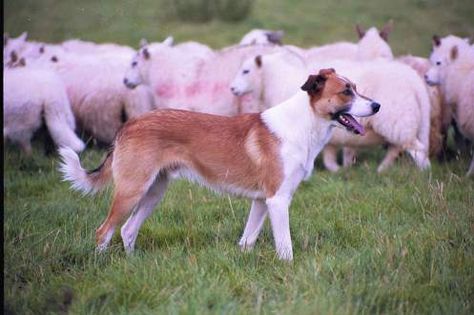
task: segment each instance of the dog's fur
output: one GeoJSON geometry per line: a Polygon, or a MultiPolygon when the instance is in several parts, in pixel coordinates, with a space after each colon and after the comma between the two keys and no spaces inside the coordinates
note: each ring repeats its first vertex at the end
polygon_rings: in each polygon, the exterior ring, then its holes
{"type": "Polygon", "coordinates": [[[239,244],[244,249],[252,249],[268,212],[270,218],[277,252],[280,259],[291,260],[293,255],[289,226],[288,210],[293,194],[300,182],[311,174],[316,156],[330,138],[332,127],[340,120],[343,113],[359,116],[367,116],[376,113],[380,105],[358,94],[350,81],[337,75],[333,69],[323,69],[316,75],[311,75],[298,93],[288,100],[260,114],[247,114],[234,117],[227,117],[177,110],[157,110],[127,122],[116,137],[114,148],[102,165],[95,171],[87,173],[81,166],[77,154],[68,149],[60,149],[63,160],[61,170],[67,180],[72,181],[74,187],[86,192],[98,190],[112,178],[115,185],[114,195],[109,215],[96,232],[98,250],[103,250],[107,247],[117,225],[129,216],[128,220],[122,228],[121,233],[126,251],[131,252],[141,225],[162,197],[171,178],[182,177],[196,181],[213,189],[243,196],[253,200],[247,224],[239,244]]]}

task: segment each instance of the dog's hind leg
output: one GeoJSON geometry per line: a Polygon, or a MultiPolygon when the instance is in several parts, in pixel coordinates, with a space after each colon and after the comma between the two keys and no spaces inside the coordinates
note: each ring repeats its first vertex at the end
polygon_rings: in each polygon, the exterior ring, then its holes
{"type": "Polygon", "coordinates": [[[389,168],[394,162],[401,152],[401,148],[395,145],[390,145],[384,158],[380,165],[378,166],[377,171],[379,173],[383,172],[389,168]]]}
{"type": "Polygon", "coordinates": [[[137,207],[128,219],[121,229],[121,234],[125,250],[129,254],[133,252],[137,236],[140,228],[144,222],[151,214],[156,206],[162,199],[167,188],[169,181],[166,174],[164,175],[158,175],[155,181],[140,201],[137,207]]]}
{"type": "Polygon", "coordinates": [[[110,242],[114,233],[116,227],[124,221],[130,214],[142,199],[143,197],[155,180],[156,174],[146,175],[146,172],[141,172],[141,173],[145,175],[141,176],[135,173],[135,177],[124,175],[121,181],[115,181],[116,186],[112,203],[107,218],[96,231],[96,236],[97,250],[100,252],[105,250],[110,242]]]}
{"type": "Polygon", "coordinates": [[[261,200],[253,200],[252,204],[247,222],[245,227],[244,232],[239,242],[239,247],[240,245],[242,251],[249,250],[253,248],[262,228],[267,215],[267,207],[265,203],[261,200]]]}

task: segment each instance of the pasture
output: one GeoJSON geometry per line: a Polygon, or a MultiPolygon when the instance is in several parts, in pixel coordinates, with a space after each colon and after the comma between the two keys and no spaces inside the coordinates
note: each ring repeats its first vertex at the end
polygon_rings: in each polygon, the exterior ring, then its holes
{"type": "MultiPolygon", "coordinates": [[[[140,230],[134,255],[126,256],[118,233],[113,239],[111,248],[104,254],[94,253],[95,231],[106,215],[110,201],[110,190],[91,198],[69,190],[69,185],[59,179],[57,154],[45,156],[40,136],[33,144],[33,156],[27,157],[16,147],[4,145],[4,309],[7,314],[208,314],[374,314],[473,314],[474,307],[474,179],[464,177],[470,160],[469,149],[459,151],[447,162],[432,161],[432,169],[426,172],[418,171],[409,156],[401,156],[393,168],[380,176],[375,170],[384,154],[383,148],[363,152],[353,168],[334,174],[324,170],[318,158],[313,178],[299,187],[291,205],[290,220],[295,258],[291,264],[279,261],[275,255],[270,227],[268,221],[252,253],[241,253],[237,245],[245,224],[250,204],[247,200],[215,194],[195,185],[180,181],[173,184],[160,205],[140,230]]],[[[433,33],[474,37],[474,4],[470,1],[415,0],[391,1],[283,1],[257,0],[248,18],[236,24],[215,20],[200,25],[174,20],[172,1],[42,1],[22,0],[4,2],[4,28],[13,36],[27,30],[31,39],[49,42],[57,42],[72,38],[137,46],[142,36],[153,42],[172,34],[177,41],[194,40],[219,48],[238,42],[243,34],[253,28],[284,29],[284,42],[305,47],[343,40],[355,41],[354,23],[381,26],[391,17],[396,25],[389,41],[396,55],[410,53],[428,57],[433,33]]],[[[92,170],[100,163],[106,150],[91,146],[80,155],[84,165],[92,170]]]]}

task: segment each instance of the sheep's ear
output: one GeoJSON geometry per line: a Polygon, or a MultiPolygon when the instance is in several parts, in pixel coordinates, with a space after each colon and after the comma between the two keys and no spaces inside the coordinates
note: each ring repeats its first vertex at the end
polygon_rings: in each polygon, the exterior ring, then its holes
{"type": "Polygon", "coordinates": [[[437,35],[433,35],[432,40],[434,48],[435,47],[440,46],[441,44],[441,40],[439,36],[437,35]]]}
{"type": "Polygon", "coordinates": [[[394,25],[393,20],[389,20],[384,26],[380,32],[379,33],[380,37],[386,41],[388,41],[388,35],[392,32],[394,25]]]}
{"type": "Polygon", "coordinates": [[[143,57],[147,60],[150,59],[150,54],[147,48],[145,48],[143,49],[142,50],[143,57]]]}
{"type": "Polygon", "coordinates": [[[450,54],[451,60],[455,60],[458,56],[458,48],[459,47],[456,46],[452,47],[450,54]]]}
{"type": "Polygon", "coordinates": [[[284,35],[284,31],[280,30],[276,31],[274,31],[266,32],[265,34],[269,42],[274,44],[281,45],[282,45],[282,39],[284,35]]]}
{"type": "Polygon", "coordinates": [[[261,68],[262,64],[262,57],[261,55],[257,55],[255,58],[255,62],[258,68],[261,68]]]}
{"type": "Polygon", "coordinates": [[[22,41],[26,41],[28,34],[26,31],[22,33],[17,39],[21,40],[22,41]]]}
{"type": "Polygon", "coordinates": [[[358,24],[356,24],[355,28],[358,35],[359,39],[362,39],[365,35],[365,30],[358,24]]]}
{"type": "Polygon", "coordinates": [[[174,43],[174,38],[172,36],[168,36],[162,43],[165,45],[169,46],[171,47],[174,43]]]}
{"type": "Polygon", "coordinates": [[[142,38],[139,43],[139,48],[142,48],[148,45],[148,43],[147,39],[143,38],[142,38]]]}

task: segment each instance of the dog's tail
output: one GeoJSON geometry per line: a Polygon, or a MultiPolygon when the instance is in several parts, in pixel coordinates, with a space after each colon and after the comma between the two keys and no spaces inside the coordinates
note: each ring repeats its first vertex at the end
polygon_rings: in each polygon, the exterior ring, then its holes
{"type": "Polygon", "coordinates": [[[63,180],[71,182],[71,187],[76,190],[83,192],[85,194],[94,194],[100,190],[110,181],[112,174],[111,166],[113,158],[113,151],[110,151],[100,166],[94,170],[90,171],[85,170],[81,165],[78,155],[70,148],[66,147],[62,147],[58,150],[62,160],[59,167],[59,170],[62,174],[63,180]]]}

